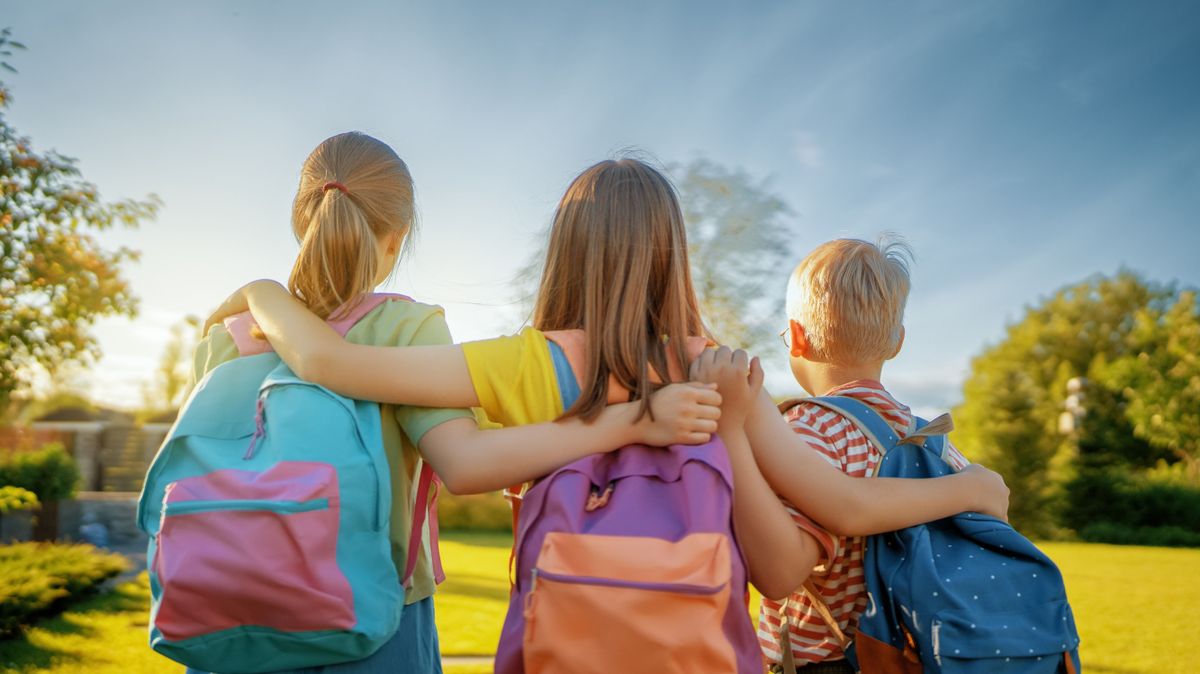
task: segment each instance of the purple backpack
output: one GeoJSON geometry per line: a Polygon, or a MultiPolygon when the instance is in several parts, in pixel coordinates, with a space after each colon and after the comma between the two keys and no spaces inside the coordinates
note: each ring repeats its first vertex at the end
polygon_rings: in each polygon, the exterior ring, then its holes
{"type": "MultiPolygon", "coordinates": [[[[617,672],[621,674],[675,672],[762,673],[763,659],[747,609],[747,570],[734,532],[731,466],[724,445],[715,438],[705,445],[656,448],[636,445],[582,459],[552,473],[525,492],[515,535],[516,576],[493,670],[498,674],[561,672],[617,672]]],[[[578,393],[561,347],[551,341],[551,350],[567,408],[578,393]]]]}

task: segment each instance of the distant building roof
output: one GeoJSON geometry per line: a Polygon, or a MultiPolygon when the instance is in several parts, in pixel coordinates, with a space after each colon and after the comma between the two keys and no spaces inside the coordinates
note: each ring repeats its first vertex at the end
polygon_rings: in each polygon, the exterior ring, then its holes
{"type": "Polygon", "coordinates": [[[97,421],[102,420],[98,410],[93,410],[81,407],[71,406],[59,408],[36,419],[35,422],[78,422],[97,421]]]}
{"type": "Polygon", "coordinates": [[[35,419],[33,423],[46,422],[98,422],[102,421],[115,422],[128,422],[132,420],[131,416],[120,411],[104,408],[87,408],[79,406],[64,406],[35,419]]]}
{"type": "Polygon", "coordinates": [[[147,423],[173,424],[178,415],[178,410],[171,410],[159,414],[147,419],[147,423]]]}

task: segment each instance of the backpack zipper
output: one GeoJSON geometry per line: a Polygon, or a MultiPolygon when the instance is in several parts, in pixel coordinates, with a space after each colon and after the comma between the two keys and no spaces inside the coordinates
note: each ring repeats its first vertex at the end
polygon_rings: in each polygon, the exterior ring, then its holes
{"type": "Polygon", "coordinates": [[[708,586],[680,583],[629,581],[609,578],[567,575],[549,572],[535,568],[533,578],[535,584],[538,577],[563,583],[625,588],[652,591],[672,592],[682,594],[703,595],[711,595],[720,592],[727,584],[708,586]]]}
{"type": "Polygon", "coordinates": [[[328,498],[319,498],[304,501],[286,500],[254,499],[204,500],[170,502],[165,504],[163,512],[164,517],[223,511],[264,511],[282,514],[293,514],[327,509],[331,506],[328,498]]]}
{"type": "Polygon", "coordinates": [[[940,628],[942,624],[940,621],[934,621],[931,625],[931,635],[934,658],[940,668],[942,664],[940,656],[940,628]]]}

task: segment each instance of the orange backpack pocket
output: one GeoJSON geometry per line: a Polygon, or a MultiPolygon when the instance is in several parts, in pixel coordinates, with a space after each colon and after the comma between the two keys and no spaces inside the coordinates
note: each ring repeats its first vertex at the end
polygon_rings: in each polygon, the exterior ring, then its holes
{"type": "Polygon", "coordinates": [[[610,536],[553,532],[546,535],[533,574],[533,586],[525,606],[524,658],[526,674],[546,674],[598,672],[629,674],[679,671],[725,673],[738,671],[734,649],[724,635],[723,624],[731,598],[731,552],[728,537],[717,533],[695,533],[675,542],[650,537],[610,536]]]}

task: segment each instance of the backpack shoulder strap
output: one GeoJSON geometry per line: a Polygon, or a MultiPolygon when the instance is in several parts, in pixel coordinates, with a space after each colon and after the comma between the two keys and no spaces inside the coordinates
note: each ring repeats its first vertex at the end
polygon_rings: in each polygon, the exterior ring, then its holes
{"type": "Polygon", "coordinates": [[[950,413],[942,414],[930,421],[915,416],[916,427],[914,431],[901,439],[881,415],[869,406],[853,398],[843,396],[811,397],[802,401],[815,404],[840,414],[848,419],[886,454],[892,448],[899,444],[912,444],[932,452],[946,462],[949,446],[944,437],[955,429],[950,413]]]}
{"type": "Polygon", "coordinates": [[[900,442],[900,438],[883,417],[869,406],[853,398],[842,396],[811,397],[804,402],[811,403],[840,414],[846,418],[885,454],[900,442]]]}
{"type": "MultiPolygon", "coordinates": [[[[268,341],[257,336],[259,326],[248,311],[225,318],[224,324],[241,356],[255,355],[273,350],[268,341]]],[[[414,301],[409,297],[399,294],[373,293],[364,297],[341,316],[328,323],[344,338],[351,328],[377,307],[390,300],[414,301]]],[[[331,315],[336,316],[343,310],[340,308],[331,315]]]]}
{"type": "MultiPolygon", "coordinates": [[[[839,645],[844,652],[849,648],[852,641],[844,632],[821,597],[815,585],[810,578],[796,591],[807,596],[839,645]]],[[[777,631],[777,635],[782,655],[782,664],[783,674],[797,674],[797,669],[791,647],[789,614],[792,594],[782,601],[780,608],[780,625],[777,631]]]]}
{"type": "Polygon", "coordinates": [[[375,309],[386,302],[395,300],[413,302],[412,298],[401,294],[385,293],[372,293],[365,296],[341,316],[342,307],[335,311],[331,316],[338,316],[337,320],[330,321],[329,324],[343,337],[360,321],[375,309]]]}
{"type": "Polygon", "coordinates": [[[401,584],[407,589],[411,587],[419,552],[423,544],[423,533],[426,521],[429,525],[431,553],[435,584],[440,584],[445,578],[440,557],[439,538],[437,515],[437,499],[440,482],[430,465],[421,459],[413,507],[413,519],[406,554],[406,563],[401,584]]]}

